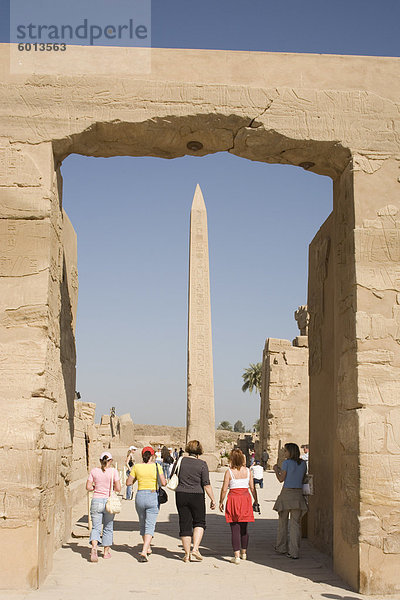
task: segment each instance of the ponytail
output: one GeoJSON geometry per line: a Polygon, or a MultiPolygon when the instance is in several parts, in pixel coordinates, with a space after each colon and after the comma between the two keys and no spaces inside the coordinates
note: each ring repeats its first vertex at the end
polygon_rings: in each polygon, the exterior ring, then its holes
{"type": "Polygon", "coordinates": [[[153,454],[149,451],[145,451],[142,455],[142,458],[144,463],[148,463],[152,455],[153,454]]]}

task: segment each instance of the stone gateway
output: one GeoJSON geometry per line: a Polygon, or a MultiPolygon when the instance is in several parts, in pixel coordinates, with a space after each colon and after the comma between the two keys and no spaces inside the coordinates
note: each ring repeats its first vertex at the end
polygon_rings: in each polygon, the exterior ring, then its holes
{"type": "Polygon", "coordinates": [[[324,507],[310,505],[314,544],[324,537],[332,553],[335,571],[356,590],[377,595],[400,592],[400,483],[400,79],[400,58],[189,50],[145,49],[151,56],[151,73],[135,73],[133,68],[143,49],[70,46],[64,53],[19,52],[14,45],[1,45],[0,180],[0,453],[2,468],[0,495],[0,543],[6,550],[3,557],[1,587],[39,586],[51,569],[54,550],[70,532],[75,377],[74,316],[76,277],[73,258],[68,258],[69,225],[62,212],[61,162],[71,153],[104,157],[124,155],[170,158],[227,151],[249,160],[298,166],[333,179],[333,211],[310,250],[309,310],[310,388],[310,457],[323,456],[312,465],[316,487],[328,477],[330,493],[324,507]]]}

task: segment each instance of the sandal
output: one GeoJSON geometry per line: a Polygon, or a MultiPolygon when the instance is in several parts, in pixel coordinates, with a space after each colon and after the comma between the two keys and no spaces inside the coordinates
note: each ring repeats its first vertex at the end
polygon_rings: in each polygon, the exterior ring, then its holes
{"type": "Polygon", "coordinates": [[[141,553],[139,553],[139,559],[138,557],[139,562],[143,563],[148,562],[148,558],[147,555],[145,555],[141,553]]]}
{"type": "Polygon", "coordinates": [[[188,563],[190,560],[190,556],[189,554],[185,554],[182,558],[182,559],[184,563],[188,563]]]}
{"type": "Polygon", "coordinates": [[[204,559],[198,550],[192,550],[192,551],[190,555],[190,560],[192,560],[193,556],[196,560],[197,561],[201,561],[204,559]]]}
{"type": "Polygon", "coordinates": [[[103,558],[106,559],[111,559],[111,553],[110,551],[106,553],[104,553],[103,558]]]}

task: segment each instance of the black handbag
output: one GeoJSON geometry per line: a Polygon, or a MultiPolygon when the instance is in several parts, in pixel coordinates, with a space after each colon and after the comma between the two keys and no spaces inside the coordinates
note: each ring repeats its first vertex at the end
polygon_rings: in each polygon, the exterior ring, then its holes
{"type": "Polygon", "coordinates": [[[159,474],[158,466],[156,463],[156,474],[157,478],[156,483],[156,487],[158,500],[158,504],[159,506],[162,504],[166,503],[168,501],[168,497],[167,493],[161,486],[161,484],[159,474]]]}

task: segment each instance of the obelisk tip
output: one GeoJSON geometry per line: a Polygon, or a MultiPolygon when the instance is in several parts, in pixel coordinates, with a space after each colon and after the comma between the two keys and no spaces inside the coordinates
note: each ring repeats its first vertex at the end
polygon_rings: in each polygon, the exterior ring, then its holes
{"type": "Polygon", "coordinates": [[[192,209],[197,209],[197,210],[201,209],[205,210],[205,204],[202,192],[199,184],[197,183],[196,187],[192,204],[192,209]]]}

